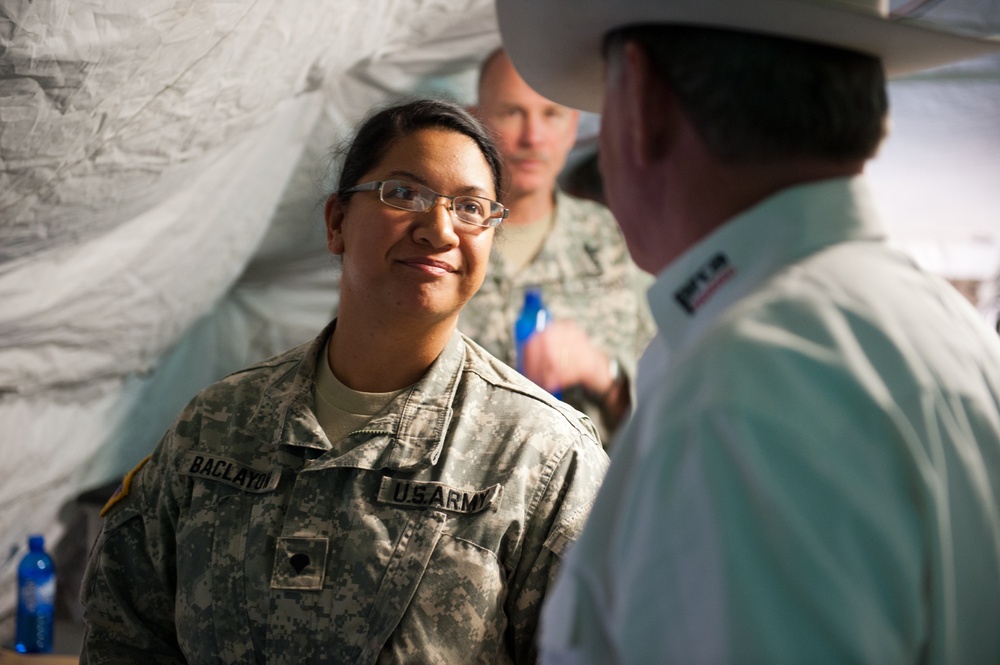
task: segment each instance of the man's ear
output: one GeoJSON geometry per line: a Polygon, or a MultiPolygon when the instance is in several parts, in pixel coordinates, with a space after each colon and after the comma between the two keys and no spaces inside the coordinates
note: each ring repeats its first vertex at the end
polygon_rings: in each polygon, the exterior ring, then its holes
{"type": "Polygon", "coordinates": [[[570,115],[566,130],[568,146],[566,147],[567,153],[575,146],[578,134],[580,113],[575,109],[570,109],[569,112],[570,115]]]}
{"type": "Polygon", "coordinates": [[[669,152],[675,139],[678,108],[674,97],[668,87],[660,80],[647,53],[635,42],[630,41],[623,44],[625,108],[630,128],[631,149],[637,164],[647,165],[661,159],[669,152]]]}
{"type": "Polygon", "coordinates": [[[344,251],[344,245],[342,227],[344,216],[344,205],[337,194],[331,194],[327,200],[325,207],[325,216],[327,240],[327,246],[331,253],[335,255],[341,255],[344,251]]]}

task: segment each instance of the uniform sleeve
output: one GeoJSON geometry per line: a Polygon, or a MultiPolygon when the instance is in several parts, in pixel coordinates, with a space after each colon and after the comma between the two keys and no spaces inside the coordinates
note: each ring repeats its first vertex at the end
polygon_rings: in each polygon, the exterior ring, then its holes
{"type": "MultiPolygon", "coordinates": [[[[635,377],[639,359],[655,334],[655,327],[646,294],[654,280],[652,276],[638,268],[632,261],[615,228],[617,242],[609,242],[605,262],[607,278],[616,285],[593,294],[586,304],[588,311],[581,319],[589,334],[609,357],[617,361],[623,380],[627,382],[630,408],[634,407],[636,395],[635,377]]],[[[599,427],[604,446],[610,448],[623,419],[609,412],[599,397],[584,393],[576,406],[585,412],[599,427]]]]}
{"type": "Polygon", "coordinates": [[[580,535],[608,465],[608,457],[595,438],[580,437],[579,443],[571,447],[558,460],[553,460],[546,474],[546,482],[536,509],[531,516],[519,565],[512,581],[507,610],[510,617],[517,663],[535,663],[537,651],[536,639],[542,603],[546,594],[553,584],[567,549],[580,535]]]}
{"type": "Polygon", "coordinates": [[[186,662],[178,647],[174,622],[175,577],[174,518],[168,501],[163,500],[160,484],[163,443],[157,453],[123,484],[126,494],[112,498],[116,503],[108,509],[103,527],[91,553],[81,591],[86,629],[81,657],[82,664],[161,664],[186,662]]]}

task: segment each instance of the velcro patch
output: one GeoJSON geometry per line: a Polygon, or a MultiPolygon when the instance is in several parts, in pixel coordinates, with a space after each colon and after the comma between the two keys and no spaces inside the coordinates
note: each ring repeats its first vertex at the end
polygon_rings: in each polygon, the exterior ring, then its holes
{"type": "Polygon", "coordinates": [[[264,493],[273,491],[277,486],[280,479],[280,473],[274,470],[262,471],[257,470],[252,467],[227,458],[191,451],[186,454],[182,462],[180,474],[220,482],[246,492],[257,493],[264,493]]]}
{"type": "Polygon", "coordinates": [[[431,508],[462,514],[472,514],[482,512],[488,508],[495,508],[502,494],[502,487],[500,483],[484,489],[463,489],[436,482],[405,480],[388,477],[383,477],[378,495],[378,501],[382,503],[408,507],[431,508]]]}
{"type": "Polygon", "coordinates": [[[277,541],[271,584],[271,589],[283,589],[318,590],[323,588],[328,550],[328,539],[324,537],[279,537],[277,541]]]}
{"type": "Polygon", "coordinates": [[[122,482],[105,504],[99,513],[99,517],[104,517],[110,510],[115,505],[123,499],[128,496],[133,478],[138,471],[149,461],[152,455],[148,455],[143,459],[129,472],[124,477],[122,482]]]}

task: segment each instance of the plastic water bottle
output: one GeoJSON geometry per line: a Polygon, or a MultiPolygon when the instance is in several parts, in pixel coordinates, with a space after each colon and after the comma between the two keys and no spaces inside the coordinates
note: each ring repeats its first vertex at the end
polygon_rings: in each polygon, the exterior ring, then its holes
{"type": "MultiPolygon", "coordinates": [[[[524,374],[523,365],[523,352],[525,344],[534,334],[544,329],[550,324],[552,319],[551,314],[543,302],[540,287],[531,287],[526,290],[523,305],[514,327],[514,331],[516,350],[516,366],[518,371],[524,374]]],[[[553,393],[556,397],[561,399],[561,390],[553,393]]]]}
{"type": "Polygon", "coordinates": [[[55,568],[53,561],[44,548],[44,538],[40,535],[30,535],[28,539],[29,550],[20,561],[18,569],[18,600],[15,649],[21,653],[51,653],[53,644],[54,606],[56,585],[55,568]]]}

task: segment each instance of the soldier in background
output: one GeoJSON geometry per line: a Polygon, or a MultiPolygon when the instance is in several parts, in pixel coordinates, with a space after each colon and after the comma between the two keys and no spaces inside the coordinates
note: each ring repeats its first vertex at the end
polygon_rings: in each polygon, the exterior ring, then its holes
{"type": "Polygon", "coordinates": [[[82,592],[87,630],[81,663],[506,663],[533,663],[540,606],[565,550],[579,534],[608,462],[589,420],[486,353],[456,330],[458,313],[484,279],[494,229],[507,212],[497,200],[502,176],[499,154],[483,127],[462,108],[444,102],[420,101],[380,111],[363,124],[346,156],[337,191],[326,202],[327,247],[343,260],[339,316],[312,342],[234,374],[201,392],[182,412],[151,458],[128,476],[105,510],[106,522],[91,556],[82,592]]]}
{"type": "Polygon", "coordinates": [[[557,188],[557,179],[576,140],[578,112],[540,96],[521,79],[501,49],[487,57],[481,68],[476,113],[493,132],[504,158],[508,187],[505,200],[512,211],[495,243],[484,285],[461,313],[459,328],[500,359],[515,367],[517,362],[513,328],[529,287],[540,286],[545,304],[553,315],[554,323],[529,341],[522,361],[525,375],[589,415],[598,425],[606,447],[632,402],[635,363],[654,331],[643,295],[643,275],[631,261],[621,234],[609,211],[602,205],[571,196],[557,188]]]}

